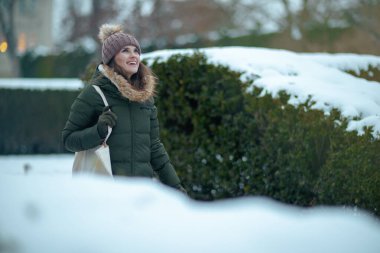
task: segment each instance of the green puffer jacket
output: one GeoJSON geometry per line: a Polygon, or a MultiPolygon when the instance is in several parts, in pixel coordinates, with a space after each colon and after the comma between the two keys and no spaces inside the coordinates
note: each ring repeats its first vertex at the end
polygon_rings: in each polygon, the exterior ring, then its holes
{"type": "Polygon", "coordinates": [[[143,90],[134,89],[122,76],[115,73],[112,69],[105,65],[99,65],[98,69],[89,84],[86,86],[73,103],[68,120],[62,132],[62,137],[65,148],[71,151],[75,152],[92,148],[101,144],[103,140],[99,135],[97,128],[97,124],[98,118],[104,108],[104,104],[101,98],[92,85],[96,85],[100,87],[105,95],[111,109],[118,117],[116,125],[113,129],[112,133],[107,142],[109,146],[113,173],[115,175],[153,177],[155,171],[162,182],[173,187],[180,187],[180,181],[170,161],[167,153],[159,138],[159,126],[157,116],[157,111],[153,99],[155,84],[153,77],[149,77],[149,82],[143,90]]]}

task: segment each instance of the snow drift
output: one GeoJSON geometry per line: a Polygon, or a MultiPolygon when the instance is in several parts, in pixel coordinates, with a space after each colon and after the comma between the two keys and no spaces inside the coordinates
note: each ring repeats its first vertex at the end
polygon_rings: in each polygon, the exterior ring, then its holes
{"type": "Polygon", "coordinates": [[[4,252],[53,252],[57,253],[64,252],[180,252],[184,253],[205,252],[257,252],[268,253],[281,252],[298,253],[311,252],[378,253],[380,248],[380,226],[378,221],[364,212],[347,208],[321,208],[302,209],[281,204],[265,198],[251,197],[207,203],[192,201],[181,193],[148,179],[113,179],[98,177],[85,177],[71,178],[44,174],[23,176],[1,174],[0,179],[0,249],[4,252]]]}

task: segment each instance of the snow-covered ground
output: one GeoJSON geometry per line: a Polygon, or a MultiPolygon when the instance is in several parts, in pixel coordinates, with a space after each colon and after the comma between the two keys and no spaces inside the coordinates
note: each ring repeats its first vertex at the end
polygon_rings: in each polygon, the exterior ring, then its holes
{"type": "Polygon", "coordinates": [[[53,90],[78,90],[83,88],[83,83],[81,80],[74,78],[0,78],[0,88],[15,89],[33,89],[44,90],[48,89],[53,90]]]}
{"type": "Polygon", "coordinates": [[[0,175],[16,175],[20,176],[27,175],[59,175],[65,177],[71,177],[71,169],[73,162],[74,158],[74,154],[62,154],[58,155],[18,155],[0,156],[0,175]]]}
{"type": "Polygon", "coordinates": [[[74,155],[51,155],[47,156],[0,156],[0,252],[36,253],[45,252],[65,253],[70,252],[166,252],[180,252],[184,253],[205,252],[228,253],[232,252],[285,253],[378,253],[380,249],[380,222],[363,211],[346,208],[323,207],[304,209],[279,203],[264,197],[251,197],[207,203],[193,201],[179,192],[147,179],[137,179],[96,177],[84,176],[72,179],[70,169],[74,155]],[[29,164],[31,168],[28,173],[24,173],[24,164],[29,164]]]}

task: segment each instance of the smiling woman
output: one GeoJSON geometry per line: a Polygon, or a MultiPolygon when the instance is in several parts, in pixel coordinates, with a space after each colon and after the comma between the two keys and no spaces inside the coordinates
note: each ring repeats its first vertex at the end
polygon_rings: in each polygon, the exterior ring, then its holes
{"type": "Polygon", "coordinates": [[[114,58],[114,63],[113,65],[119,69],[120,69],[121,73],[129,79],[131,78],[131,76],[137,72],[140,60],[140,53],[137,47],[133,46],[125,46],[114,58]]]}
{"type": "Polygon", "coordinates": [[[110,126],[113,134],[106,140],[109,147],[113,175],[152,177],[157,174],[160,180],[165,184],[185,192],[171,163],[168,155],[159,137],[159,126],[157,116],[157,109],[154,104],[156,80],[151,70],[140,61],[141,49],[139,43],[135,37],[122,31],[121,26],[106,24],[100,27],[99,37],[102,43],[102,63],[98,66],[92,79],[73,103],[68,120],[62,134],[63,142],[66,149],[75,152],[92,149],[104,143],[110,126]],[[109,105],[105,108],[102,99],[93,86],[98,86],[104,94],[109,105]]]}

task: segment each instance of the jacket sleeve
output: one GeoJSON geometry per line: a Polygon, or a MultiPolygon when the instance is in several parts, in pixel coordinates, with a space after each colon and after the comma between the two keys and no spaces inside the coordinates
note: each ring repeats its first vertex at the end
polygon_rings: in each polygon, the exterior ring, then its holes
{"type": "Polygon", "coordinates": [[[75,152],[93,148],[101,144],[103,140],[100,136],[97,130],[97,123],[98,117],[103,107],[101,99],[93,87],[90,85],[85,87],[72,104],[69,116],[65,126],[62,132],[62,141],[66,149],[70,151],[75,152]]]}
{"type": "Polygon", "coordinates": [[[159,137],[159,124],[157,116],[157,108],[154,106],[152,110],[151,119],[151,131],[150,135],[151,139],[151,164],[155,172],[158,174],[160,181],[169,186],[177,188],[180,186],[180,180],[177,175],[174,168],[171,163],[168,155],[159,137]]]}

